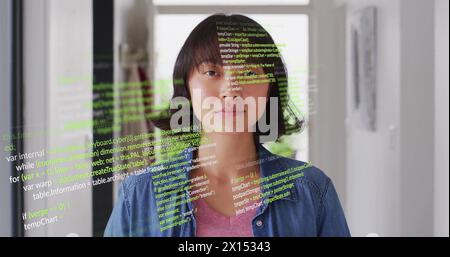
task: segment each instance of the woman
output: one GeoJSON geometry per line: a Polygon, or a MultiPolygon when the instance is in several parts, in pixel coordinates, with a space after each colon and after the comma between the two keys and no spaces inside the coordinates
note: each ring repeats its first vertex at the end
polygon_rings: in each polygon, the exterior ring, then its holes
{"type": "Polygon", "coordinates": [[[240,15],[225,15],[220,14],[210,16],[199,24],[191,33],[179,53],[174,70],[174,92],[171,109],[165,119],[155,121],[156,125],[166,130],[171,136],[161,143],[160,149],[167,158],[151,167],[143,174],[131,176],[121,185],[119,197],[105,231],[105,236],[247,236],[346,236],[350,235],[337,194],[331,181],[323,172],[309,164],[275,155],[266,150],[261,144],[301,130],[304,122],[296,116],[286,95],[287,75],[279,49],[265,29],[250,18],[240,15]]]}

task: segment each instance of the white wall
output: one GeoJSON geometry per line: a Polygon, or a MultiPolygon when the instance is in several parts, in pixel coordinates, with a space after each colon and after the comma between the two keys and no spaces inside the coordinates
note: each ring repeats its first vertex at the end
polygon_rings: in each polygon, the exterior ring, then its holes
{"type": "Polygon", "coordinates": [[[399,127],[400,73],[400,2],[389,0],[349,0],[348,4],[347,21],[347,113],[348,117],[347,142],[347,217],[353,236],[364,236],[371,232],[384,236],[400,235],[400,211],[398,207],[399,203],[399,152],[398,139],[395,132],[399,127]],[[355,120],[351,106],[352,92],[351,68],[349,60],[351,60],[351,46],[349,24],[355,11],[369,5],[378,7],[377,42],[378,51],[377,55],[378,63],[377,86],[377,107],[378,130],[372,133],[359,129],[355,120]]]}
{"type": "Polygon", "coordinates": [[[401,112],[400,116],[401,120],[400,141],[401,183],[401,236],[433,236],[433,191],[434,183],[433,179],[434,171],[434,68],[434,2],[427,0],[401,0],[401,28],[401,95],[400,104],[401,112]]]}
{"type": "MultiPolygon", "coordinates": [[[[23,12],[24,16],[24,50],[24,100],[25,104],[24,109],[24,121],[25,125],[24,132],[32,133],[34,131],[45,131],[47,120],[47,109],[46,102],[48,98],[47,94],[48,86],[48,47],[46,37],[48,37],[48,24],[45,17],[47,16],[45,0],[39,0],[37,1],[29,0],[24,2],[24,8],[23,12]],[[35,50],[40,48],[40,52],[35,50]]],[[[26,151],[37,151],[33,149],[46,148],[47,144],[45,136],[40,136],[24,140],[24,147],[26,151]]],[[[32,194],[24,193],[24,211],[36,210],[46,208],[47,204],[46,200],[37,201],[33,201],[32,194]]],[[[32,231],[26,231],[24,236],[46,236],[46,229],[39,229],[32,231]]]]}
{"type": "Polygon", "coordinates": [[[434,38],[433,29],[434,11],[433,2],[426,0],[341,0],[337,4],[347,4],[347,28],[355,11],[366,6],[376,6],[378,10],[377,37],[378,52],[377,97],[377,108],[378,128],[376,132],[370,132],[357,128],[350,101],[352,95],[350,34],[347,30],[347,113],[348,117],[347,140],[347,220],[354,236],[364,236],[369,233],[376,233],[382,236],[432,236],[433,218],[433,175],[434,157],[433,153],[434,133],[434,95],[434,38]]]}
{"type": "Polygon", "coordinates": [[[436,85],[435,92],[435,106],[436,110],[435,115],[435,175],[434,182],[435,180],[434,223],[434,232],[435,236],[449,236],[449,0],[436,0],[435,12],[436,16],[435,43],[436,43],[435,56],[435,62],[436,76],[435,81],[436,85]]]}
{"type": "MultiPolygon", "coordinates": [[[[67,122],[78,120],[92,119],[92,110],[82,104],[92,102],[92,0],[25,0],[24,5],[24,63],[25,108],[24,112],[25,120],[25,132],[30,133],[44,131],[43,135],[25,139],[25,150],[29,152],[73,145],[78,145],[82,142],[89,143],[92,138],[92,128],[81,129],[74,132],[61,132],[67,122]],[[67,84],[63,81],[68,78],[76,82],[67,84]]],[[[32,193],[25,193],[25,211],[34,211],[44,208],[50,208],[61,202],[69,202],[71,208],[63,213],[57,222],[35,229],[26,231],[25,236],[64,236],[70,233],[75,233],[81,236],[92,236],[92,192],[90,186],[86,189],[67,193],[49,198],[38,200],[33,200],[32,193]]],[[[56,156],[47,154],[47,160],[56,156]]],[[[42,181],[50,179],[46,177],[40,177],[42,181]]],[[[90,163],[89,159],[79,161],[90,163]]],[[[86,153],[92,149],[85,148],[86,153]]],[[[55,182],[53,188],[59,186],[55,182]]]]}

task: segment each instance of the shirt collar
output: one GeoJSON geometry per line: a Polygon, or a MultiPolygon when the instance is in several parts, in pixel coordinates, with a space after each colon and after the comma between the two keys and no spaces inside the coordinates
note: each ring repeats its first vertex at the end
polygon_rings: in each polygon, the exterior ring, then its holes
{"type": "MultiPolygon", "coordinates": [[[[260,169],[260,175],[263,180],[269,178],[273,175],[286,170],[290,167],[283,162],[283,157],[278,156],[274,154],[269,151],[261,144],[257,144],[258,155],[259,157],[258,161],[260,169]]],[[[190,179],[189,178],[189,174],[191,170],[193,157],[193,153],[196,148],[192,147],[188,147],[183,150],[178,156],[177,161],[172,163],[183,163],[178,167],[183,169],[186,174],[186,180],[190,179]]],[[[297,201],[298,199],[295,185],[289,189],[289,193],[277,200],[297,201]]],[[[278,194],[271,192],[272,190],[263,188],[264,182],[261,184],[262,188],[262,192],[264,196],[263,203],[268,201],[273,197],[274,197],[278,194]]],[[[174,190],[174,188],[168,187],[171,189],[161,190],[159,192],[174,190]]],[[[168,183],[178,183],[176,181],[168,183]]]]}

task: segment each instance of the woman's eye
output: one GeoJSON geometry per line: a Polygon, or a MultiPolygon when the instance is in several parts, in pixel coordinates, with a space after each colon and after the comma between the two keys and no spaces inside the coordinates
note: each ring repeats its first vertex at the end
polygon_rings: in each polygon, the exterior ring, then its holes
{"type": "Polygon", "coordinates": [[[217,76],[219,74],[217,72],[213,70],[208,70],[210,71],[206,71],[204,74],[208,76],[213,77],[217,76]]]}
{"type": "Polygon", "coordinates": [[[248,72],[244,72],[244,76],[252,76],[256,75],[256,73],[252,71],[246,71],[248,72]]]}

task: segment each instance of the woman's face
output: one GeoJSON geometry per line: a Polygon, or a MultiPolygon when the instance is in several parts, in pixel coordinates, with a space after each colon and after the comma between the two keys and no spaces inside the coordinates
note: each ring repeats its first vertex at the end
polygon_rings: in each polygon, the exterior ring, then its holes
{"type": "Polygon", "coordinates": [[[203,130],[210,132],[254,132],[254,126],[264,113],[268,96],[269,84],[266,79],[267,77],[262,68],[256,65],[226,66],[220,66],[209,63],[203,63],[196,69],[194,69],[190,75],[188,83],[194,112],[197,118],[201,121],[203,130]]]}

